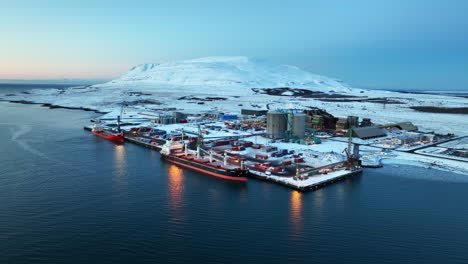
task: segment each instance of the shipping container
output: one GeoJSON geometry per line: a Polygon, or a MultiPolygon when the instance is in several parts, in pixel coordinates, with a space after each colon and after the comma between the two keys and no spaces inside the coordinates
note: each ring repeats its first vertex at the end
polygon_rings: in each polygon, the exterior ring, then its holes
{"type": "Polygon", "coordinates": [[[254,156],[258,159],[264,159],[264,160],[268,159],[268,156],[267,155],[257,154],[254,156]]]}

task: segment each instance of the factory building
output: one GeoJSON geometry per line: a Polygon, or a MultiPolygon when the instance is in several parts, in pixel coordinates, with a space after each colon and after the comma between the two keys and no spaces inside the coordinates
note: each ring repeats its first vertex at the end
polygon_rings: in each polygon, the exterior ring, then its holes
{"type": "Polygon", "coordinates": [[[268,112],[267,115],[267,133],[269,137],[277,139],[278,138],[283,138],[285,132],[288,128],[288,124],[287,117],[284,113],[278,112],[268,112]]]}
{"type": "Polygon", "coordinates": [[[164,125],[168,124],[172,124],[176,123],[176,118],[175,118],[172,116],[165,116],[161,115],[153,121],[154,123],[159,124],[164,124],[164,125]]]}
{"type": "Polygon", "coordinates": [[[392,144],[399,145],[411,144],[411,143],[424,141],[427,142],[432,142],[435,140],[435,136],[431,134],[417,134],[407,133],[403,135],[396,137],[392,139],[392,144]]]}
{"type": "Polygon", "coordinates": [[[241,109],[241,114],[243,115],[247,115],[260,116],[267,115],[268,110],[257,110],[245,109],[241,109]]]}
{"type": "Polygon", "coordinates": [[[362,139],[368,139],[382,137],[387,135],[385,131],[381,128],[377,127],[355,127],[351,129],[352,133],[352,136],[355,137],[362,139]]]}
{"type": "Polygon", "coordinates": [[[363,119],[360,125],[361,127],[365,127],[372,126],[372,123],[370,118],[363,118],[363,119]]]}
{"type": "Polygon", "coordinates": [[[343,130],[347,128],[347,119],[345,118],[338,118],[337,122],[336,123],[336,130],[343,130]]]}
{"type": "Polygon", "coordinates": [[[306,118],[306,126],[307,128],[322,129],[324,128],[325,121],[323,116],[319,115],[307,115],[306,118]]]}
{"type": "Polygon", "coordinates": [[[188,115],[184,113],[180,112],[172,112],[172,116],[175,120],[176,123],[178,123],[182,121],[187,119],[188,115]]]}
{"type": "Polygon", "coordinates": [[[359,117],[355,116],[349,116],[346,118],[338,118],[337,122],[336,123],[336,130],[342,130],[349,129],[355,127],[359,127],[359,117]]]}
{"type": "Polygon", "coordinates": [[[217,112],[206,112],[208,113],[203,113],[203,117],[209,118],[213,118],[217,119],[219,117],[219,113],[217,112]]]}
{"type": "Polygon", "coordinates": [[[392,139],[392,144],[398,145],[402,145],[411,144],[417,141],[418,141],[417,138],[409,136],[399,136],[397,137],[392,139]]]}
{"type": "Polygon", "coordinates": [[[330,114],[324,110],[317,108],[312,109],[303,111],[306,115],[306,128],[323,129],[335,129],[336,127],[337,118],[330,114]]]}

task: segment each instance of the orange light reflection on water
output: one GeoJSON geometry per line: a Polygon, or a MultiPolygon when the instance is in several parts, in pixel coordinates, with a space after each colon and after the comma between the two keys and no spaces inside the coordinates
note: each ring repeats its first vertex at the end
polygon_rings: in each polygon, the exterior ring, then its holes
{"type": "Polygon", "coordinates": [[[303,224],[302,209],[302,193],[295,190],[291,192],[290,203],[290,216],[291,222],[293,226],[294,231],[297,233],[302,231],[303,224]]]}
{"type": "Polygon", "coordinates": [[[168,181],[169,199],[169,203],[172,208],[173,209],[178,208],[182,206],[183,181],[184,179],[183,170],[180,168],[176,166],[171,164],[168,169],[168,181]]]}

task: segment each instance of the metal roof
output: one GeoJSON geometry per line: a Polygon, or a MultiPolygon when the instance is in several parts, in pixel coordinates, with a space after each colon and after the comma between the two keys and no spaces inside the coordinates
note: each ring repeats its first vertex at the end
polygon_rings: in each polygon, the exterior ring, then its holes
{"type": "Polygon", "coordinates": [[[413,123],[409,122],[402,122],[395,124],[403,130],[410,131],[416,131],[418,130],[417,125],[416,127],[413,123]]]}
{"type": "Polygon", "coordinates": [[[386,136],[386,134],[384,130],[381,128],[372,126],[370,127],[362,127],[352,128],[353,134],[353,136],[355,136],[362,139],[372,138],[386,136]]]}

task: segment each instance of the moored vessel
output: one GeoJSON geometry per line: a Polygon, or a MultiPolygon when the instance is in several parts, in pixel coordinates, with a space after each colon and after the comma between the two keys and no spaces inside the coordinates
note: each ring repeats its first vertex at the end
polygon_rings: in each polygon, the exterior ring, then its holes
{"type": "Polygon", "coordinates": [[[120,128],[120,116],[118,116],[117,120],[117,128],[115,131],[112,129],[107,129],[103,126],[102,126],[100,122],[96,122],[93,126],[91,130],[93,134],[106,139],[118,142],[124,142],[124,137],[123,133],[120,128]]]}
{"type": "Polygon", "coordinates": [[[200,146],[197,146],[197,150],[189,150],[186,144],[182,141],[176,141],[168,140],[160,151],[162,159],[180,166],[184,167],[206,174],[223,179],[235,181],[247,181],[248,170],[243,168],[243,164],[238,165],[230,164],[227,156],[223,156],[209,151],[202,150],[200,146]]]}

